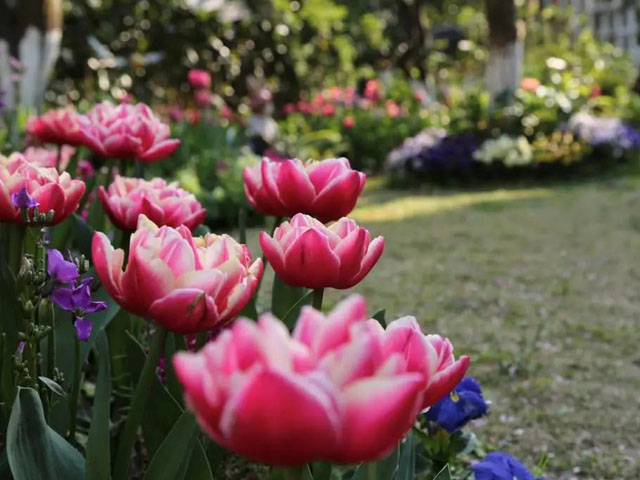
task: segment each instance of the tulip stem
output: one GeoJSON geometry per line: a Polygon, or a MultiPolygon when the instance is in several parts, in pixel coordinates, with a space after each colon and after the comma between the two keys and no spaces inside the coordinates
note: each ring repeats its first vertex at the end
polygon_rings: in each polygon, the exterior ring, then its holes
{"type": "Polygon", "coordinates": [[[20,269],[23,253],[25,232],[26,228],[22,224],[9,225],[9,248],[10,262],[9,264],[15,277],[17,277],[20,269]]]}
{"type": "Polygon", "coordinates": [[[138,160],[137,159],[134,163],[134,177],[143,179],[144,177],[144,163],[138,160]]]}
{"type": "Polygon", "coordinates": [[[313,308],[319,311],[323,310],[322,309],[322,307],[324,292],[324,288],[316,288],[318,289],[314,289],[313,296],[312,304],[313,308]]]}
{"type": "Polygon", "coordinates": [[[150,391],[158,360],[165,346],[168,330],[158,326],[151,343],[149,353],[146,359],[135,390],[128,415],[122,432],[120,436],[114,468],[113,480],[127,480],[128,471],[132,449],[135,443],[137,433],[148,398],[150,391]]]}
{"type": "Polygon", "coordinates": [[[76,425],[77,411],[80,387],[81,377],[80,343],[76,336],[74,330],[74,375],[71,395],[69,403],[69,420],[70,424],[68,437],[72,444],[76,443],[75,437],[76,429],[76,425]]]}
{"type": "MultiPolygon", "coordinates": [[[[62,154],[62,148],[63,148],[62,144],[59,144],[57,147],[56,166],[56,170],[59,174],[60,172],[60,166],[62,154]]],[[[75,172],[72,172],[72,174],[75,174],[75,172]]]]}
{"type": "Polygon", "coordinates": [[[246,244],[247,234],[246,236],[247,222],[247,210],[245,205],[242,205],[239,210],[238,215],[239,239],[239,243],[246,244]]]}

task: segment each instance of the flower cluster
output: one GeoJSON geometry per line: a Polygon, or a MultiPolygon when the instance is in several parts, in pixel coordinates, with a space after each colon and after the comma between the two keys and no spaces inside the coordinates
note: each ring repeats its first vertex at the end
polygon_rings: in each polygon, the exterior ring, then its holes
{"type": "Polygon", "coordinates": [[[386,454],[407,433],[419,412],[439,400],[457,384],[468,368],[469,357],[454,358],[450,342],[438,336],[423,335],[415,319],[407,317],[392,322],[385,331],[375,320],[368,320],[365,302],[361,297],[355,296],[341,302],[328,317],[309,307],[304,307],[291,336],[279,321],[268,315],[262,316],[257,324],[241,319],[198,353],[179,353],[174,359],[176,371],[185,388],[187,403],[194,410],[203,429],[220,444],[252,459],[274,464],[295,465],[318,459],[347,463],[373,460],[386,454]]]}
{"type": "Polygon", "coordinates": [[[442,138],[440,142],[431,147],[424,148],[417,156],[410,159],[406,162],[404,167],[406,171],[418,173],[418,174],[443,173],[453,171],[462,171],[467,170],[472,167],[475,161],[474,156],[475,151],[479,148],[480,143],[475,133],[470,132],[460,134],[450,135],[442,138]]]}
{"type": "Polygon", "coordinates": [[[527,138],[523,136],[514,137],[504,134],[496,139],[491,139],[484,142],[481,146],[474,154],[474,159],[487,165],[495,163],[501,163],[508,167],[513,167],[531,164],[533,160],[533,151],[527,138]]]}
{"type": "Polygon", "coordinates": [[[446,137],[446,130],[439,128],[432,128],[424,130],[415,136],[406,138],[402,145],[389,152],[386,165],[387,169],[392,170],[403,169],[407,161],[417,158],[422,152],[435,147],[446,137]]]}
{"type": "Polygon", "coordinates": [[[598,117],[585,112],[580,112],[571,117],[569,125],[570,130],[577,135],[592,147],[609,147],[614,150],[614,156],[620,156],[625,152],[631,150],[640,150],[640,132],[631,126],[623,123],[622,120],[616,117],[598,117]]]}

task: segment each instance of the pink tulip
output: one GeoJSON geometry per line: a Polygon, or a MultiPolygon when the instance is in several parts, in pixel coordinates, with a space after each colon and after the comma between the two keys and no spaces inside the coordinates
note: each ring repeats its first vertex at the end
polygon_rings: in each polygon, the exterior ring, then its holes
{"type": "Polygon", "coordinates": [[[196,415],[199,423],[211,438],[223,446],[255,461],[279,465],[298,465],[315,460],[328,460],[340,463],[355,463],[373,461],[389,453],[409,430],[425,405],[425,396],[436,382],[455,386],[468,370],[469,357],[461,357],[446,372],[440,368],[438,352],[430,336],[423,335],[415,318],[407,317],[392,322],[385,331],[375,320],[368,320],[363,297],[353,296],[341,303],[327,316],[309,307],[304,307],[292,336],[281,322],[270,315],[263,315],[257,323],[242,319],[205,346],[199,353],[180,353],[172,357],[176,372],[185,389],[186,404],[196,415]]]}
{"type": "Polygon", "coordinates": [[[106,191],[101,185],[98,191],[100,200],[111,221],[120,229],[131,232],[135,231],[138,223],[138,217],[143,214],[159,226],[177,227],[182,224],[192,230],[205,220],[206,211],[193,195],[180,188],[176,182],[168,184],[163,178],[156,178],[150,181],[142,179],[117,176],[106,191]]]}
{"type": "Polygon", "coordinates": [[[54,168],[58,167],[59,171],[64,171],[75,153],[76,149],[68,145],[61,145],[60,158],[58,158],[58,151],[40,147],[27,147],[23,153],[26,160],[30,163],[43,167],[50,168],[54,168]]]}
{"type": "Polygon", "coordinates": [[[401,107],[393,100],[387,100],[385,103],[385,109],[387,117],[391,118],[395,118],[399,116],[402,112],[401,107]]]}
{"type": "Polygon", "coordinates": [[[67,145],[78,146],[84,144],[84,137],[82,133],[82,128],[86,121],[85,117],[72,110],[62,109],[51,110],[38,117],[29,119],[27,123],[27,133],[37,138],[43,142],[61,145],[65,144],[67,145]]]}
{"type": "Polygon", "coordinates": [[[262,160],[261,164],[243,170],[245,194],[251,205],[264,214],[277,216],[290,217],[298,213],[309,214],[324,222],[335,220],[347,215],[352,211],[364,187],[366,178],[365,174],[351,169],[349,162],[346,158],[336,158],[304,163],[297,159],[278,161],[262,160]]]}
{"type": "Polygon", "coordinates": [[[38,211],[43,214],[53,210],[54,215],[50,225],[58,224],[67,218],[76,210],[85,190],[85,183],[79,180],[73,180],[67,172],[60,174],[53,168],[45,168],[29,162],[21,153],[15,153],[8,158],[0,156],[0,222],[20,223],[24,222],[19,210],[14,205],[10,196],[25,187],[27,193],[39,204],[38,211]]]}
{"type": "Polygon", "coordinates": [[[156,117],[148,106],[144,104],[122,104],[115,106],[108,102],[103,102],[94,106],[87,116],[88,124],[83,128],[83,132],[85,144],[97,154],[103,157],[127,159],[136,159],[146,163],[156,162],[170,155],[176,150],[180,143],[178,139],[170,139],[170,128],[156,117]]]}
{"type": "Polygon", "coordinates": [[[355,126],[355,120],[353,116],[349,115],[345,117],[344,118],[342,124],[344,128],[349,129],[353,129],[355,126]]]}
{"type": "Polygon", "coordinates": [[[188,73],[188,81],[192,88],[197,90],[204,89],[209,89],[211,86],[211,76],[208,71],[200,69],[191,69],[188,73]]]}
{"type": "Polygon", "coordinates": [[[378,81],[372,79],[367,81],[364,92],[364,97],[369,100],[373,102],[379,101],[381,97],[380,86],[378,81]]]}
{"type": "Polygon", "coordinates": [[[78,163],[76,174],[76,176],[84,180],[91,178],[95,173],[95,169],[93,165],[90,161],[82,159],[78,163]]]}
{"type": "Polygon", "coordinates": [[[202,108],[211,106],[213,103],[213,97],[210,91],[206,90],[197,90],[194,94],[194,100],[197,106],[202,108]]]}
{"type": "Polygon", "coordinates": [[[522,79],[521,84],[521,88],[526,91],[531,92],[536,92],[541,85],[541,83],[538,79],[531,77],[526,77],[522,79]]]}
{"type": "Polygon", "coordinates": [[[250,300],[262,275],[263,267],[261,258],[251,264],[251,257],[247,247],[238,243],[229,236],[209,234],[202,237],[193,237],[187,227],[183,225],[176,228],[165,226],[159,228],[144,215],[139,216],[137,231],[131,236],[127,267],[123,272],[124,251],[120,249],[114,250],[106,236],[99,232],[94,235],[92,247],[93,264],[103,285],[112,298],[123,308],[135,314],[151,318],[169,330],[182,334],[195,333],[221,326],[234,319],[250,300]]]}
{"type": "Polygon", "coordinates": [[[354,286],[366,276],[381,256],[384,248],[384,237],[378,237],[372,240],[368,231],[360,227],[351,219],[343,218],[328,227],[310,216],[297,214],[288,222],[284,222],[275,230],[273,238],[263,231],[260,235],[260,243],[266,258],[281,279],[292,286],[315,288],[330,288],[345,289],[354,286]]]}

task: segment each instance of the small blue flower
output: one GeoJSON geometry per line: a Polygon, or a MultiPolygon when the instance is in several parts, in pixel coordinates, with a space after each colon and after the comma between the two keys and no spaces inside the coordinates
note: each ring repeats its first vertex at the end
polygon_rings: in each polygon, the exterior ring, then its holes
{"type": "Polygon", "coordinates": [[[492,452],[486,456],[483,460],[473,465],[472,468],[475,476],[475,480],[544,480],[544,478],[535,478],[529,469],[509,454],[502,452],[492,452]]]}
{"type": "Polygon", "coordinates": [[[426,414],[427,419],[435,422],[450,433],[454,433],[464,427],[470,421],[482,417],[488,413],[488,406],[483,397],[480,386],[474,378],[470,377],[463,378],[450,394],[435,404],[426,414]]]}
{"type": "Polygon", "coordinates": [[[27,209],[36,207],[40,204],[30,196],[25,186],[17,192],[12,194],[11,197],[12,202],[15,207],[21,209],[27,209]]]}

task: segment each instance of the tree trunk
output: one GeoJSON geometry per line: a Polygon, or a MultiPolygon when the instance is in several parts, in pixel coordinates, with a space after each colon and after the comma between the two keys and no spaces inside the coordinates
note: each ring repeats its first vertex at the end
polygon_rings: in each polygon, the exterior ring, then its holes
{"type": "Polygon", "coordinates": [[[30,108],[40,108],[48,79],[59,55],[62,36],[62,0],[0,0],[0,10],[2,14],[0,20],[0,89],[4,90],[7,104],[11,107],[19,105],[30,108]],[[21,67],[17,72],[11,64],[10,57],[14,57],[20,61],[21,67]]]}
{"type": "Polygon", "coordinates": [[[485,0],[487,18],[489,26],[489,59],[486,67],[485,78],[486,89],[490,92],[492,100],[512,93],[518,86],[521,76],[524,51],[524,44],[523,39],[524,31],[519,35],[516,19],[516,8],[514,0],[485,0]]]}

